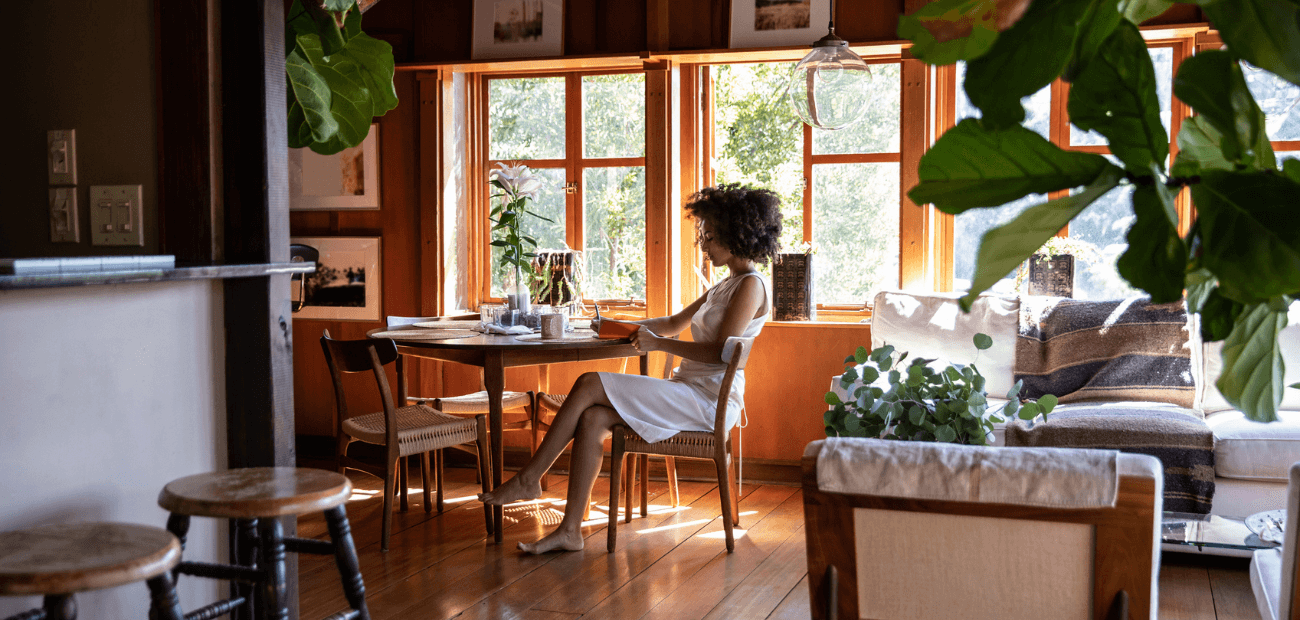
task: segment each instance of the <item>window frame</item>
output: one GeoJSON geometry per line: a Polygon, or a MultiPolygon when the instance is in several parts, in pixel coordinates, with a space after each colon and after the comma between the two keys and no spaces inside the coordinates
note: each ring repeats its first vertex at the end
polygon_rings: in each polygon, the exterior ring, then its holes
{"type": "MultiPolygon", "coordinates": [[[[565,178],[565,237],[570,249],[585,250],[585,214],[583,174],[586,170],[615,167],[648,167],[649,158],[643,149],[642,157],[586,157],[583,152],[583,78],[594,75],[639,74],[645,77],[645,87],[649,88],[647,71],[643,68],[615,67],[606,68],[517,71],[496,71],[474,74],[475,83],[469,87],[476,94],[474,141],[478,146],[481,157],[470,160],[482,162],[482,166],[466,165],[468,186],[480,188],[471,200],[468,212],[473,225],[469,227],[470,238],[479,240],[473,246],[480,248],[479,255],[467,266],[470,303],[501,303],[503,298],[493,296],[491,289],[491,226],[487,218],[491,207],[490,191],[482,180],[500,163],[508,165],[526,165],[533,169],[563,169],[565,178]],[[565,150],[563,159],[490,159],[490,138],[489,115],[491,82],[498,79],[563,78],[565,93],[565,150]]],[[[646,313],[647,299],[598,299],[585,298],[582,302],[614,306],[625,312],[641,315],[646,313]]],[[[647,190],[646,217],[650,217],[649,195],[647,190]]],[[[650,280],[647,276],[646,297],[650,297],[650,280]]],[[[647,271],[650,260],[647,243],[647,271]]]]}

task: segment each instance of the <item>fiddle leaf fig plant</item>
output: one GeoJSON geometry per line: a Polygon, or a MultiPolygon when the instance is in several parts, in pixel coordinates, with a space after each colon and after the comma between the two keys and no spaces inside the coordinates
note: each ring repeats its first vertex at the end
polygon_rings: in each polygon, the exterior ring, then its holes
{"type": "Polygon", "coordinates": [[[1287,323],[1287,308],[1300,294],[1300,161],[1276,161],[1261,111],[1243,77],[1242,61],[1300,86],[1300,2],[1293,0],[1194,0],[1223,39],[1224,49],[1202,51],[1180,63],[1172,92],[1198,115],[1181,123],[1173,165],[1166,170],[1170,139],[1161,120],[1154,67],[1137,24],[1174,6],[1171,0],[1035,0],[1031,2],[939,0],[900,20],[898,35],[913,42],[913,56],[933,66],[967,61],[963,89],[981,116],[964,120],[940,137],[919,162],[918,183],[907,192],[916,204],[930,203],[947,214],[1004,205],[1030,194],[1070,190],[1071,194],[1030,208],[1011,221],[988,231],[981,241],[971,288],[961,302],[966,311],[977,296],[1013,270],[1087,207],[1117,187],[1132,187],[1133,219],[1127,234],[1128,247],[1116,263],[1121,276],[1161,304],[1187,297],[1189,311],[1199,314],[1205,341],[1224,340],[1224,373],[1216,385],[1226,400],[1255,421],[1274,421],[1282,398],[1284,367],[1277,338],[1287,323]],[[1059,77],[1070,84],[1067,108],[1072,125],[1102,134],[1119,166],[1097,154],[1064,150],[1025,128],[1022,101],[1059,77]],[[1189,187],[1196,218],[1181,235],[1174,199],[1183,187],[1189,187]]]}
{"type": "Polygon", "coordinates": [[[286,22],[286,70],[288,78],[288,141],[291,148],[308,147],[318,153],[329,155],[359,145],[368,134],[373,117],[384,115],[398,104],[394,81],[395,62],[390,45],[361,32],[361,10],[354,0],[328,0],[322,5],[319,0],[294,0],[286,22]]]}
{"type": "MultiPolygon", "coordinates": [[[[824,413],[826,436],[863,437],[985,445],[994,425],[1017,417],[1031,424],[1040,417],[1045,421],[1058,402],[1056,396],[1046,395],[1036,400],[1022,403],[1018,396],[1024,384],[1017,382],[1006,396],[1009,402],[998,412],[989,412],[985,389],[985,378],[975,365],[952,364],[939,369],[930,366],[934,359],[915,358],[904,368],[907,352],[897,353],[893,346],[887,345],[869,352],[862,346],[844,360],[847,368],[840,378],[840,385],[847,393],[843,399],[834,391],[826,393],[825,402],[832,407],[824,413]]],[[[992,338],[981,333],[974,336],[973,342],[978,351],[992,347],[992,338]]]]}

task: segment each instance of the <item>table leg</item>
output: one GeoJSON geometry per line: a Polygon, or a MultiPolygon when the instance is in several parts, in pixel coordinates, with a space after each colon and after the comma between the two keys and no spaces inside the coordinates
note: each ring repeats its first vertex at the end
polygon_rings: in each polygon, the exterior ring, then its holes
{"type": "MultiPolygon", "coordinates": [[[[492,464],[491,473],[493,490],[502,485],[503,460],[503,420],[502,397],[504,389],[504,366],[502,353],[498,351],[489,351],[484,357],[484,381],[489,400],[489,435],[492,464]]],[[[494,539],[497,544],[503,541],[503,506],[497,506],[494,511],[494,539]]]]}

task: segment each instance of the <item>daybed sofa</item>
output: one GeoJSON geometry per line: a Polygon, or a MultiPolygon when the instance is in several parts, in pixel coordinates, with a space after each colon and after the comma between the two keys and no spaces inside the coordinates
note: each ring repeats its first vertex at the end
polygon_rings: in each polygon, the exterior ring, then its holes
{"type": "MultiPolygon", "coordinates": [[[[1300,459],[1300,390],[1286,388],[1278,422],[1263,424],[1247,420],[1221,397],[1214,385],[1220,373],[1222,342],[1202,343],[1194,314],[1185,321],[1186,340],[1171,354],[1189,357],[1191,398],[1189,407],[1179,407],[1167,403],[1095,401],[1059,405],[1058,414],[1082,407],[1117,407],[1148,410],[1168,416],[1170,411],[1204,421],[1212,431],[1214,480],[1211,513],[1240,517],[1285,505],[1289,468],[1300,459]]],[[[962,313],[956,301],[960,294],[890,291],[879,293],[875,300],[870,345],[872,349],[888,344],[911,355],[959,363],[975,363],[986,378],[991,411],[999,407],[1013,382],[1021,300],[984,295],[974,304],[971,313],[962,313]],[[971,341],[975,333],[985,333],[993,337],[993,348],[977,352],[971,341]]],[[[1291,308],[1289,324],[1279,339],[1284,357],[1286,386],[1300,381],[1300,301],[1291,308]]],[[[1004,446],[1007,432],[1003,425],[998,425],[990,443],[1004,446]]],[[[844,395],[837,376],[832,381],[832,390],[844,395]]]]}

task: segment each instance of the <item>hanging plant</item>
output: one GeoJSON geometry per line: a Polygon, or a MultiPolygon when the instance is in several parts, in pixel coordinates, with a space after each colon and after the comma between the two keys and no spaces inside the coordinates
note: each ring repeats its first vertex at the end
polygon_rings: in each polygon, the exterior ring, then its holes
{"type": "Polygon", "coordinates": [[[373,118],[393,109],[398,102],[393,80],[395,65],[391,45],[361,32],[361,9],[354,0],[307,0],[307,4],[294,0],[286,22],[289,146],[293,148],[308,147],[320,154],[330,155],[360,144],[367,135],[373,118]]]}

